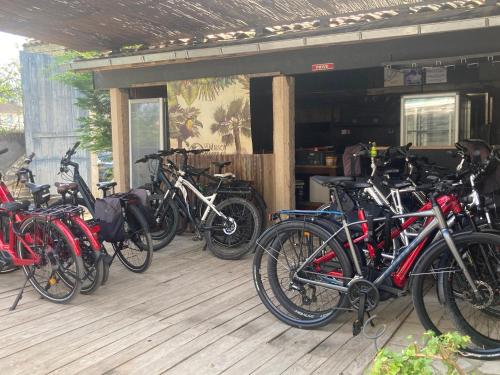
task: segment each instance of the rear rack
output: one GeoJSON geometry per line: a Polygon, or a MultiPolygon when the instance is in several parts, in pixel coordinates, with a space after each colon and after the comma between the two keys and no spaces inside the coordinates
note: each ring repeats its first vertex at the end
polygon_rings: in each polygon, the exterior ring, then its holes
{"type": "Polygon", "coordinates": [[[60,205],[47,208],[42,208],[36,209],[32,211],[29,211],[30,216],[37,217],[48,219],[56,219],[71,216],[78,216],[83,214],[83,209],[77,206],[67,204],[63,205],[60,205]]]}

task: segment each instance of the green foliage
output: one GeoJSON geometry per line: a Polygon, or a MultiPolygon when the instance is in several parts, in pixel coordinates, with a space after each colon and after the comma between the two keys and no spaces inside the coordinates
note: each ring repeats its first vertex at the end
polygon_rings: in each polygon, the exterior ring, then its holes
{"type": "Polygon", "coordinates": [[[21,81],[20,68],[19,63],[15,62],[10,63],[0,67],[0,103],[9,103],[21,105],[22,103],[22,88],[21,81]]]}
{"type": "Polygon", "coordinates": [[[435,361],[440,361],[446,366],[449,374],[464,374],[463,370],[458,366],[457,362],[458,350],[466,346],[470,341],[469,336],[462,336],[455,332],[450,332],[437,337],[433,332],[430,331],[424,334],[424,345],[420,346],[415,342],[411,344],[400,353],[392,352],[386,349],[380,350],[369,373],[371,375],[414,375],[418,374],[426,375],[435,373],[432,363],[435,361]]]}
{"type": "Polygon", "coordinates": [[[80,126],[78,130],[80,140],[83,148],[96,152],[111,151],[112,145],[110,106],[109,91],[95,90],[93,87],[92,74],[87,72],[83,73],[62,69],[61,68],[64,64],[76,58],[90,58],[95,56],[95,52],[80,52],[70,51],[56,57],[56,65],[53,70],[52,75],[54,79],[64,83],[78,90],[80,95],[76,100],[75,105],[88,113],[87,115],[78,119],[80,126]]]}

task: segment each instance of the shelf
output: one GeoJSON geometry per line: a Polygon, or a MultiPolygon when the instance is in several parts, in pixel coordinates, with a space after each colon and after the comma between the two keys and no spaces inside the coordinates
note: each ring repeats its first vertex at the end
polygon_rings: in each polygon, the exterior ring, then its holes
{"type": "Polygon", "coordinates": [[[336,176],[337,174],[337,166],[315,165],[296,165],[295,168],[296,173],[309,174],[314,175],[316,174],[321,175],[325,175],[336,176]]]}

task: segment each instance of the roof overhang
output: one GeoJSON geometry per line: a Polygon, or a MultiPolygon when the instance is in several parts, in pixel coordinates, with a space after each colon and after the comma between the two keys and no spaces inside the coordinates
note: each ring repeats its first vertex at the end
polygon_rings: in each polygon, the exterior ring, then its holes
{"type": "Polygon", "coordinates": [[[458,31],[488,29],[500,27],[500,15],[493,16],[472,18],[439,22],[370,29],[337,33],[328,33],[302,36],[276,40],[237,44],[213,47],[184,49],[154,53],[147,53],[79,61],[71,63],[70,68],[74,70],[90,70],[94,71],[116,69],[126,69],[136,67],[143,67],[170,64],[183,64],[192,62],[242,56],[252,56],[290,50],[350,44],[355,44],[402,38],[415,37],[454,32],[458,31]]]}

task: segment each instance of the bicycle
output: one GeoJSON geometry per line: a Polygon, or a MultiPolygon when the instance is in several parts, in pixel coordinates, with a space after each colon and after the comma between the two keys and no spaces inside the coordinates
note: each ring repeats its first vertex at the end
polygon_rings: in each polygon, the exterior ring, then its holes
{"type": "MultiPolygon", "coordinates": [[[[41,296],[52,302],[64,303],[69,301],[80,292],[83,274],[83,264],[78,243],[67,226],[60,219],[75,208],[63,206],[56,210],[42,210],[28,211],[29,202],[15,202],[12,197],[4,182],[0,180],[0,268],[12,266],[21,267],[26,277],[25,281],[10,310],[14,310],[21,299],[28,281],[41,296]]],[[[8,149],[0,150],[0,154],[6,153],[8,149]]]]}
{"type": "Polygon", "coordinates": [[[260,215],[257,209],[251,202],[239,197],[232,197],[216,203],[220,190],[224,183],[233,178],[233,174],[214,175],[218,182],[216,187],[206,196],[197,188],[195,183],[191,182],[189,175],[185,170],[189,154],[199,154],[207,150],[196,150],[174,149],[157,152],[154,156],[147,155],[156,158],[179,154],[184,158],[180,169],[170,160],[166,160],[166,168],[171,177],[169,185],[167,185],[162,199],[169,204],[173,201],[177,208],[189,221],[195,230],[197,239],[201,239],[204,235],[208,249],[216,256],[222,259],[239,259],[252,249],[261,229],[260,215]],[[196,204],[192,203],[187,195],[189,190],[196,198],[196,204]]]}
{"type": "MultiPolygon", "coordinates": [[[[115,253],[105,261],[110,265],[116,256],[126,268],[135,273],[145,272],[151,264],[153,253],[153,245],[147,221],[141,207],[142,203],[136,195],[128,193],[119,194],[107,195],[116,186],[115,182],[98,183],[98,187],[103,193],[103,197],[113,197],[119,199],[124,223],[124,238],[110,242],[115,253]]],[[[80,143],[78,142],[68,150],[61,160],[60,173],[72,182],[65,184],[57,184],[61,197],[60,199],[51,205],[71,204],[85,208],[94,219],[96,215],[95,207],[96,200],[79,172],[79,163],[72,161],[72,157],[80,143]],[[69,167],[73,169],[71,174],[69,167]]],[[[90,227],[97,231],[95,227],[103,225],[95,220],[87,220],[90,227]]]]}
{"type": "MultiPolygon", "coordinates": [[[[453,194],[437,197],[437,192],[444,193],[454,190],[452,185],[443,182],[439,185],[416,188],[421,191],[434,189],[429,205],[414,213],[392,214],[388,217],[365,219],[349,223],[344,213],[339,211],[285,211],[275,214],[279,217],[284,214],[292,216],[270,227],[258,240],[253,266],[254,283],[259,296],[270,312],[283,322],[299,328],[316,328],[329,323],[343,311],[358,311],[357,318],[353,324],[353,333],[358,334],[363,327],[365,314],[375,309],[381,300],[390,296],[399,297],[411,290],[416,311],[424,327],[440,333],[439,328],[429,318],[424,299],[425,288],[419,278],[429,273],[437,278],[437,284],[446,305],[455,306],[450,312],[454,318],[455,328],[471,336],[474,346],[463,351],[468,355],[479,358],[500,357],[500,342],[498,337],[484,337],[489,333],[478,332],[464,316],[459,316],[460,308],[451,301],[460,297],[453,291],[452,282],[442,275],[455,275],[461,282],[469,301],[463,298],[459,301],[464,304],[471,301],[493,310],[498,301],[494,298],[497,284],[491,285],[491,275],[485,267],[479,268],[484,271],[478,274],[475,265],[484,264],[485,260],[498,259],[497,251],[500,245],[500,236],[484,233],[458,233],[451,234],[445,216],[448,212],[460,213],[463,209],[453,194]],[[382,263],[382,251],[388,241],[373,242],[373,224],[382,221],[395,223],[404,218],[403,228],[393,228],[389,234],[390,238],[397,238],[406,225],[419,218],[423,218],[425,222],[421,232],[407,245],[395,250],[393,259],[387,264],[382,263]],[[303,218],[312,215],[335,215],[341,217],[341,227],[332,233],[323,227],[303,218]],[[368,262],[364,262],[365,257],[355,244],[370,244],[368,262]],[[362,225],[363,236],[353,238],[350,228],[355,225],[362,225]],[[486,255],[473,249],[489,250],[486,255]],[[344,233],[345,242],[339,238],[339,233],[344,233]],[[438,268],[434,269],[436,262],[440,262],[438,268]]],[[[324,179],[342,210],[337,189],[361,190],[369,187],[367,183],[358,183],[333,177],[324,179]]]]}
{"type": "MultiPolygon", "coordinates": [[[[84,268],[84,274],[82,281],[81,294],[92,294],[107,280],[109,273],[109,263],[106,259],[106,253],[98,238],[99,226],[90,227],[82,218],[82,214],[81,210],[67,210],[66,214],[60,218],[68,227],[78,241],[81,251],[84,268]]],[[[33,172],[29,167],[35,157],[35,153],[31,153],[24,161],[23,165],[15,173],[17,178],[16,187],[22,184],[31,192],[33,199],[33,204],[35,208],[39,209],[43,207],[47,208],[50,198],[49,185],[36,185],[33,172]]],[[[65,188],[56,183],[58,194],[65,188]]]]}

